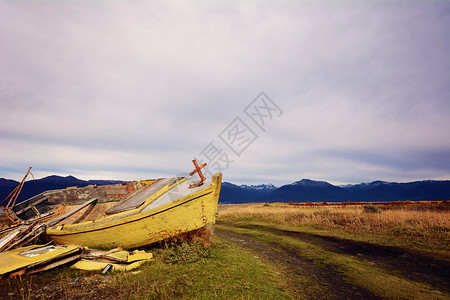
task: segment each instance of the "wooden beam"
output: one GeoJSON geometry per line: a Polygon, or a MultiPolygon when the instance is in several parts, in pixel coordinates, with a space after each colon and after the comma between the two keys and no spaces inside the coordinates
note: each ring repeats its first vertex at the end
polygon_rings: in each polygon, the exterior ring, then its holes
{"type": "Polygon", "coordinates": [[[89,200],[86,202],[77,207],[51,222],[48,226],[52,226],[57,224],[58,223],[74,214],[84,208],[91,204],[92,204],[98,201],[98,198],[91,198],[93,199],[89,200]]]}

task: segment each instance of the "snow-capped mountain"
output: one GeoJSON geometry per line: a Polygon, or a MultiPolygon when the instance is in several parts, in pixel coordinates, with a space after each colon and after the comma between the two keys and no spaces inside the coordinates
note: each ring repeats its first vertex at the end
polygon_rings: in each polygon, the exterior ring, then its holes
{"type": "Polygon", "coordinates": [[[241,187],[248,190],[269,190],[271,191],[276,189],[277,187],[270,183],[269,184],[251,185],[246,185],[244,184],[239,186],[241,187]]]}
{"type": "Polygon", "coordinates": [[[237,185],[227,182],[223,182],[222,185],[221,192],[219,200],[220,203],[239,203],[258,202],[262,199],[266,197],[272,192],[277,189],[273,184],[247,185],[237,185]]]}

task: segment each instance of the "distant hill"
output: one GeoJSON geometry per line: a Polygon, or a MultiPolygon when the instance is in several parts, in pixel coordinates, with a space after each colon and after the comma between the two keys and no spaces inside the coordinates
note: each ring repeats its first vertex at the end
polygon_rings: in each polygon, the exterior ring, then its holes
{"type": "MultiPolygon", "coordinates": [[[[316,181],[308,179],[304,179],[277,188],[273,184],[251,185],[237,185],[223,181],[219,202],[224,203],[274,202],[341,202],[345,201],[360,202],[367,202],[409,200],[415,201],[440,199],[445,200],[450,200],[450,180],[438,181],[429,180],[401,183],[379,181],[343,186],[336,186],[324,181],[316,181]]],[[[64,177],[54,175],[36,180],[26,181],[18,199],[18,203],[46,190],[62,189],[73,186],[83,187],[89,185],[105,185],[123,183],[119,180],[82,180],[72,176],[64,177]]],[[[0,201],[4,200],[7,196],[20,182],[12,180],[0,178],[0,201]]]]}
{"type": "MultiPolygon", "coordinates": [[[[63,189],[67,187],[77,186],[82,187],[89,185],[99,185],[97,186],[121,183],[124,181],[110,180],[93,180],[85,181],[72,176],[67,176],[65,177],[53,175],[44,178],[35,180],[36,181],[30,180],[25,182],[21,192],[16,203],[20,203],[22,201],[32,197],[44,191],[48,190],[63,189]]],[[[20,182],[13,180],[5,179],[0,177],[0,202],[4,200],[14,189],[20,182]]]]}
{"type": "Polygon", "coordinates": [[[225,182],[222,186],[221,195],[219,199],[220,203],[272,202],[342,202],[346,201],[359,202],[370,202],[393,201],[405,200],[422,201],[439,199],[446,200],[450,200],[450,180],[439,181],[429,180],[401,183],[377,181],[352,185],[342,186],[336,186],[324,181],[316,181],[307,179],[303,179],[287,185],[282,186],[278,188],[264,189],[260,192],[257,188],[246,186],[240,186],[225,182]]]}
{"type": "Polygon", "coordinates": [[[418,181],[405,183],[401,183],[378,181],[347,186],[345,188],[351,195],[350,201],[390,201],[405,200],[420,201],[440,199],[450,200],[450,180],[443,181],[425,180],[423,181],[418,181]]]}

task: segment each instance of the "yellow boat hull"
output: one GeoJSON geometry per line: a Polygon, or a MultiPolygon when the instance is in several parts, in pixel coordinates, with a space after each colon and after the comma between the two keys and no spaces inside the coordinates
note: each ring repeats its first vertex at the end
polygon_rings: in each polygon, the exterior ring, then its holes
{"type": "MultiPolygon", "coordinates": [[[[103,218],[98,220],[74,224],[68,224],[50,227],[46,231],[47,238],[60,245],[67,244],[77,244],[89,247],[96,247],[109,248],[120,247],[127,249],[147,245],[199,230],[208,229],[215,223],[218,201],[221,185],[221,174],[217,174],[212,177],[211,185],[188,195],[150,210],[142,212],[138,211],[130,211],[103,218]]],[[[203,241],[206,246],[210,241],[203,241]]]]}

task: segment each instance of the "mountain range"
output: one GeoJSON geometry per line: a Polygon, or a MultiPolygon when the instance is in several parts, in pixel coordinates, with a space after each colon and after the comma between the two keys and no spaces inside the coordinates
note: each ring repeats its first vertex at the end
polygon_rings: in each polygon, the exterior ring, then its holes
{"type": "Polygon", "coordinates": [[[236,185],[226,182],[223,183],[220,197],[220,203],[274,202],[343,202],[347,201],[356,202],[368,202],[399,201],[403,200],[422,201],[439,199],[446,200],[450,200],[450,180],[437,181],[433,180],[428,180],[403,183],[377,181],[352,185],[340,186],[336,186],[324,181],[316,181],[307,179],[303,179],[277,188],[272,185],[260,185],[256,186],[240,185],[236,185]]]}
{"type": "MultiPolygon", "coordinates": [[[[274,202],[343,202],[347,201],[358,202],[396,201],[405,200],[419,201],[440,199],[450,200],[450,180],[444,180],[440,181],[432,180],[417,181],[404,183],[378,181],[344,186],[336,186],[324,181],[316,181],[308,179],[304,179],[277,188],[273,184],[250,185],[238,185],[223,181],[219,202],[224,203],[274,202]]],[[[123,183],[119,180],[83,180],[70,176],[63,177],[54,175],[32,181],[26,181],[16,203],[18,203],[46,190],[60,189],[73,186],[83,187],[89,185],[103,185],[123,183]]],[[[13,180],[0,178],[0,201],[4,200],[19,183],[13,180]]]]}

